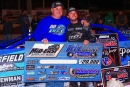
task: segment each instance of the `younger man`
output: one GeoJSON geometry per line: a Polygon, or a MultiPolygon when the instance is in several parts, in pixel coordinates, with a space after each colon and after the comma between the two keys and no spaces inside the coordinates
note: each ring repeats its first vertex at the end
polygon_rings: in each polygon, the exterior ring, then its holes
{"type": "MultiPolygon", "coordinates": [[[[93,33],[92,34],[92,29],[91,31],[90,27],[86,27],[78,20],[78,14],[75,8],[72,7],[68,9],[68,13],[67,17],[69,18],[71,22],[68,27],[66,38],[68,42],[82,42],[85,44],[83,45],[88,45],[89,42],[95,42],[96,39],[93,33]]],[[[70,86],[73,87],[78,87],[78,86],[77,82],[70,82],[70,86]]],[[[86,82],[81,82],[80,85],[80,87],[86,87],[87,83],[86,85],[86,82]]],[[[89,26],[89,22],[88,25],[89,26]]]]}
{"type": "Polygon", "coordinates": [[[67,16],[70,20],[71,22],[68,27],[66,38],[68,42],[84,42],[84,45],[86,45],[90,42],[95,42],[96,39],[95,38],[94,33],[93,35],[92,31],[89,26],[89,22],[88,25],[88,27],[84,26],[78,19],[78,14],[75,8],[71,7],[68,11],[68,15],[67,16]]]}

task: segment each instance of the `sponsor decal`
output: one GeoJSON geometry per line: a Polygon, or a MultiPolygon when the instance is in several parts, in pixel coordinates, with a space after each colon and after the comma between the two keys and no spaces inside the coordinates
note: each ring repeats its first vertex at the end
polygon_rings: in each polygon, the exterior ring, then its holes
{"type": "Polygon", "coordinates": [[[27,64],[37,64],[38,62],[38,60],[29,60],[28,59],[27,64]]]}
{"type": "Polygon", "coordinates": [[[102,60],[102,64],[105,66],[108,66],[112,64],[112,60],[110,58],[106,57],[105,56],[102,60]]]}
{"type": "MultiPolygon", "coordinates": [[[[111,76],[112,74],[116,74],[118,79],[119,80],[125,85],[127,85],[128,82],[129,84],[130,80],[130,76],[129,78],[130,74],[129,76],[130,72],[129,74],[130,68],[129,66],[124,66],[122,67],[117,67],[107,68],[102,70],[102,76],[103,86],[105,87],[107,85],[107,81],[111,79],[112,77],[111,76]]],[[[128,87],[129,87],[130,86],[128,86],[128,87]]]]}
{"type": "Polygon", "coordinates": [[[41,81],[43,81],[46,77],[46,75],[45,75],[41,77],[40,76],[38,80],[41,81]]]}
{"type": "MultiPolygon", "coordinates": [[[[119,79],[128,78],[128,71],[127,73],[126,69],[122,69],[124,70],[119,70],[118,73],[117,78],[119,79]]],[[[109,71],[107,72],[106,73],[106,79],[107,81],[111,79],[111,75],[116,72],[109,71]]]]}
{"type": "Polygon", "coordinates": [[[97,56],[97,53],[96,52],[101,48],[97,46],[90,47],[76,44],[72,45],[69,45],[66,51],[67,53],[68,58],[69,57],[76,58],[93,58],[97,56]]]}
{"type": "Polygon", "coordinates": [[[48,73],[46,71],[46,69],[43,71],[38,71],[37,75],[38,74],[39,75],[48,73]]]}
{"type": "Polygon", "coordinates": [[[33,71],[29,71],[28,70],[27,75],[35,75],[35,72],[33,71]]]}
{"type": "Polygon", "coordinates": [[[61,71],[62,76],[63,75],[66,75],[68,73],[65,71],[61,71]]]}
{"type": "Polygon", "coordinates": [[[68,52],[67,55],[68,57],[77,58],[93,58],[97,56],[97,53],[95,52],[75,52],[71,53],[73,52],[68,52]]]}
{"type": "Polygon", "coordinates": [[[14,64],[2,64],[4,65],[0,65],[0,72],[8,71],[9,70],[14,67],[14,64]]]}
{"type": "Polygon", "coordinates": [[[122,30],[121,32],[127,39],[128,41],[130,38],[130,30],[122,30]]]}
{"type": "Polygon", "coordinates": [[[20,75],[16,76],[12,76],[0,78],[0,83],[4,83],[13,82],[17,82],[18,80],[18,82],[21,81],[22,81],[22,76],[20,75]]]}
{"type": "Polygon", "coordinates": [[[97,42],[104,43],[104,42],[108,42],[112,41],[112,40],[108,38],[109,39],[97,39],[97,42]]]}
{"type": "Polygon", "coordinates": [[[35,81],[35,78],[33,78],[29,77],[31,78],[26,78],[26,81],[35,81]]]}
{"type": "Polygon", "coordinates": [[[89,60],[84,59],[83,60],[79,60],[79,64],[98,64],[99,65],[100,64],[100,60],[93,60],[87,59],[89,60]]]}
{"type": "Polygon", "coordinates": [[[117,49],[112,49],[108,48],[110,49],[104,49],[103,51],[103,55],[108,56],[109,54],[117,51],[117,49]]]}
{"type": "Polygon", "coordinates": [[[66,27],[62,24],[58,24],[60,25],[52,25],[49,27],[50,29],[48,33],[55,34],[55,35],[59,35],[59,36],[64,34],[65,32],[66,27]]]}
{"type": "Polygon", "coordinates": [[[15,71],[16,70],[23,70],[25,68],[21,67],[18,67],[13,64],[15,63],[4,63],[2,64],[1,62],[0,68],[0,72],[15,71]]]}
{"type": "Polygon", "coordinates": [[[117,41],[109,41],[111,42],[107,42],[103,43],[104,48],[105,47],[110,46],[117,46],[117,41]]]}
{"type": "Polygon", "coordinates": [[[52,76],[49,76],[47,80],[56,80],[56,77],[52,76]]]}
{"type": "Polygon", "coordinates": [[[130,34],[130,30],[122,30],[121,33],[124,34],[130,34]]]}
{"type": "Polygon", "coordinates": [[[48,45],[40,44],[35,44],[29,53],[27,57],[48,57],[46,58],[52,57],[56,57],[64,45],[65,44],[46,44],[48,45]]]}
{"type": "Polygon", "coordinates": [[[68,31],[73,31],[75,29],[73,28],[68,28],[68,31]]]}
{"type": "Polygon", "coordinates": [[[109,35],[100,35],[99,38],[109,38],[109,35]]]}
{"type": "Polygon", "coordinates": [[[104,35],[100,34],[99,35],[95,35],[96,37],[96,42],[98,43],[102,43],[103,44],[103,48],[102,57],[103,58],[102,61],[102,68],[107,68],[117,66],[119,66],[119,63],[116,63],[120,61],[119,60],[118,58],[120,58],[119,53],[120,55],[119,51],[118,47],[119,49],[118,42],[118,35],[116,34],[109,34],[105,35],[104,33],[104,35]]]}
{"type": "Polygon", "coordinates": [[[128,48],[120,48],[120,55],[123,57],[127,56],[125,55],[130,55],[130,49],[128,48]]]}
{"type": "Polygon", "coordinates": [[[50,68],[54,68],[54,66],[37,66],[38,69],[45,69],[50,68]]]}
{"type": "Polygon", "coordinates": [[[70,80],[70,77],[58,77],[58,80],[70,80]]]}
{"type": "Polygon", "coordinates": [[[26,70],[35,70],[35,65],[26,65],[26,70]]]}
{"type": "Polygon", "coordinates": [[[20,75],[16,76],[14,76],[2,77],[0,79],[0,86],[9,86],[22,84],[22,76],[20,75]]]}
{"type": "Polygon", "coordinates": [[[56,75],[59,74],[59,71],[50,71],[50,74],[56,75]]]}
{"type": "Polygon", "coordinates": [[[67,69],[67,66],[62,65],[58,65],[58,67],[57,65],[55,69],[63,70],[67,69]]]}
{"type": "Polygon", "coordinates": [[[129,65],[130,65],[130,61],[129,63],[130,59],[130,41],[124,41],[120,42],[120,62],[122,66],[129,65]]]}
{"type": "Polygon", "coordinates": [[[6,55],[0,56],[0,63],[4,63],[13,62],[17,63],[15,62],[23,62],[24,60],[24,54],[9,54],[11,55],[6,55]]]}
{"type": "Polygon", "coordinates": [[[70,42],[71,41],[75,41],[81,38],[82,37],[82,33],[78,32],[74,32],[70,34],[69,37],[70,42]]]}
{"type": "Polygon", "coordinates": [[[98,75],[100,71],[101,70],[91,69],[86,69],[80,68],[72,69],[74,68],[69,68],[69,72],[70,76],[77,78],[86,78],[90,77],[88,78],[93,77],[94,79],[94,76],[98,75]]]}

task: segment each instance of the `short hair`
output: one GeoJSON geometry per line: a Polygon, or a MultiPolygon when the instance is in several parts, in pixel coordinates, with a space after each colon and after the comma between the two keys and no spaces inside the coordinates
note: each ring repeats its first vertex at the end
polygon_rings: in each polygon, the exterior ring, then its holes
{"type": "Polygon", "coordinates": [[[27,10],[23,9],[22,8],[21,13],[22,13],[27,10]]]}

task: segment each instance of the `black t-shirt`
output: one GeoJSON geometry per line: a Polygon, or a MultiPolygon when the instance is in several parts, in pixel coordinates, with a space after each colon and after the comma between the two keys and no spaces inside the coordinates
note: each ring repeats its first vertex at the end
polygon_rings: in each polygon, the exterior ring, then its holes
{"type": "Polygon", "coordinates": [[[36,28],[40,20],[39,19],[35,20],[33,19],[31,23],[32,30],[33,32],[36,28]]]}
{"type": "Polygon", "coordinates": [[[95,42],[96,40],[94,34],[93,34],[91,29],[88,27],[83,26],[80,22],[73,24],[71,24],[73,23],[69,24],[67,33],[66,38],[68,42],[84,42],[82,41],[87,40],[91,42],[95,42]]]}

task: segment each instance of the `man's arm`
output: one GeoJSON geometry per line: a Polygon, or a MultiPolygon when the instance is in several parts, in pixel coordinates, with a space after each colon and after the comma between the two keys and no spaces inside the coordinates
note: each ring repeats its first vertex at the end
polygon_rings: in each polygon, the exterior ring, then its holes
{"type": "Polygon", "coordinates": [[[69,37],[70,33],[68,30],[70,27],[70,23],[67,28],[66,35],[66,41],[68,42],[69,41],[69,37]]]}
{"type": "Polygon", "coordinates": [[[13,29],[13,23],[11,21],[11,33],[13,29]]]}
{"type": "Polygon", "coordinates": [[[120,25],[119,21],[118,16],[116,16],[115,23],[118,25],[120,25]]]}
{"type": "Polygon", "coordinates": [[[21,24],[21,16],[19,16],[18,19],[18,23],[21,24]]]}
{"type": "Polygon", "coordinates": [[[86,19],[82,19],[81,21],[82,25],[85,25],[83,26],[88,27],[90,25],[88,21],[86,19]]]}
{"type": "Polygon", "coordinates": [[[126,15],[124,15],[124,24],[127,24],[128,23],[128,19],[126,15]]]}
{"type": "Polygon", "coordinates": [[[95,43],[96,42],[96,38],[93,32],[92,33],[92,29],[89,27],[85,27],[84,25],[85,34],[86,40],[87,40],[92,43],[95,43]]]}

